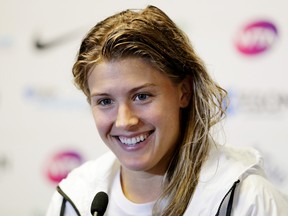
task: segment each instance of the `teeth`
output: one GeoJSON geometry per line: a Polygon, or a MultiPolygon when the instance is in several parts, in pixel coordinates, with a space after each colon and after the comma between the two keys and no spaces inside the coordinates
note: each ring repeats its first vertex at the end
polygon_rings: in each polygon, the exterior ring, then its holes
{"type": "Polygon", "coordinates": [[[128,145],[135,145],[140,142],[144,141],[148,136],[148,134],[142,134],[142,135],[135,137],[130,138],[124,137],[120,137],[119,135],[119,141],[120,139],[121,143],[128,145]]]}

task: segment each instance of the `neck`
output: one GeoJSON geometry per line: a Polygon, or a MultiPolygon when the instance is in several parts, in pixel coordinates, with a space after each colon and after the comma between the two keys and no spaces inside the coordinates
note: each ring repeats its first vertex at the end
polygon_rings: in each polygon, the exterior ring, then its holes
{"type": "Polygon", "coordinates": [[[123,192],[126,197],[126,198],[135,203],[143,203],[152,202],[156,200],[160,195],[162,192],[163,184],[163,180],[164,176],[162,175],[158,175],[145,172],[141,172],[128,170],[123,167],[121,169],[121,184],[123,192]]]}

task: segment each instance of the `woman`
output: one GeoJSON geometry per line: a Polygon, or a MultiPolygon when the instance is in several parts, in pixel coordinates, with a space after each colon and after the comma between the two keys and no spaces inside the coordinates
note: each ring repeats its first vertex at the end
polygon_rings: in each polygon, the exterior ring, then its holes
{"type": "Polygon", "coordinates": [[[90,215],[90,208],[93,198],[97,192],[104,191],[108,194],[109,200],[106,215],[161,215],[165,216],[186,215],[255,215],[288,215],[287,199],[281,194],[264,178],[259,154],[251,149],[239,149],[217,145],[209,135],[211,127],[221,120],[225,112],[226,91],[217,85],[208,74],[202,62],[195,53],[188,39],[166,14],[154,6],[149,6],[145,9],[137,11],[127,10],[107,18],[92,28],[82,42],[76,62],[73,67],[73,74],[77,85],[85,94],[91,106],[96,126],[102,140],[112,150],[95,161],[90,161],[75,170],[64,180],[59,185],[50,205],[47,215],[90,215]]]}

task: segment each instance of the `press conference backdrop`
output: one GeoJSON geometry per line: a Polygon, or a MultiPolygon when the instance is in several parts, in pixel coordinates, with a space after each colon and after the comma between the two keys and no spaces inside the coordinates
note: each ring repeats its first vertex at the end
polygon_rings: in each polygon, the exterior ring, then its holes
{"type": "Polygon", "coordinates": [[[97,134],[89,107],[83,94],[73,86],[71,70],[81,39],[90,28],[107,16],[127,8],[142,8],[149,4],[153,4],[164,10],[189,36],[197,52],[206,63],[208,69],[217,82],[229,91],[231,103],[227,117],[222,125],[225,132],[220,132],[217,138],[228,145],[247,146],[254,146],[263,154],[268,177],[278,187],[284,192],[288,193],[288,170],[287,166],[288,134],[287,128],[288,120],[288,47],[288,19],[287,10],[288,4],[286,0],[246,0],[238,1],[220,0],[216,1],[210,0],[168,0],[164,1],[124,0],[84,0],[80,1],[32,0],[0,0],[1,5],[0,10],[0,215],[15,215],[38,216],[44,215],[56,185],[71,170],[87,160],[96,158],[107,150],[97,134]]]}

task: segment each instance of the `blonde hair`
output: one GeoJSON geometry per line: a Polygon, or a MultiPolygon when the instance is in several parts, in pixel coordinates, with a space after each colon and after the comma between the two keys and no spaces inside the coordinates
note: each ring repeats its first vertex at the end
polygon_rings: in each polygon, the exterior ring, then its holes
{"type": "Polygon", "coordinates": [[[83,40],[75,63],[73,67],[74,80],[76,84],[85,94],[89,102],[90,94],[87,81],[90,72],[93,67],[103,60],[109,61],[131,57],[138,57],[147,60],[159,70],[168,76],[173,82],[178,83],[186,78],[190,79],[192,89],[190,102],[188,107],[182,110],[180,142],[169,166],[165,178],[164,191],[156,203],[153,210],[153,214],[167,216],[183,215],[186,209],[198,183],[201,168],[207,157],[210,144],[209,133],[211,127],[218,122],[219,122],[225,113],[224,101],[226,97],[226,91],[216,84],[208,74],[202,61],[196,54],[191,45],[187,37],[164,12],[154,6],[149,6],[142,10],[127,10],[116,14],[100,22],[93,27],[83,40]]]}

